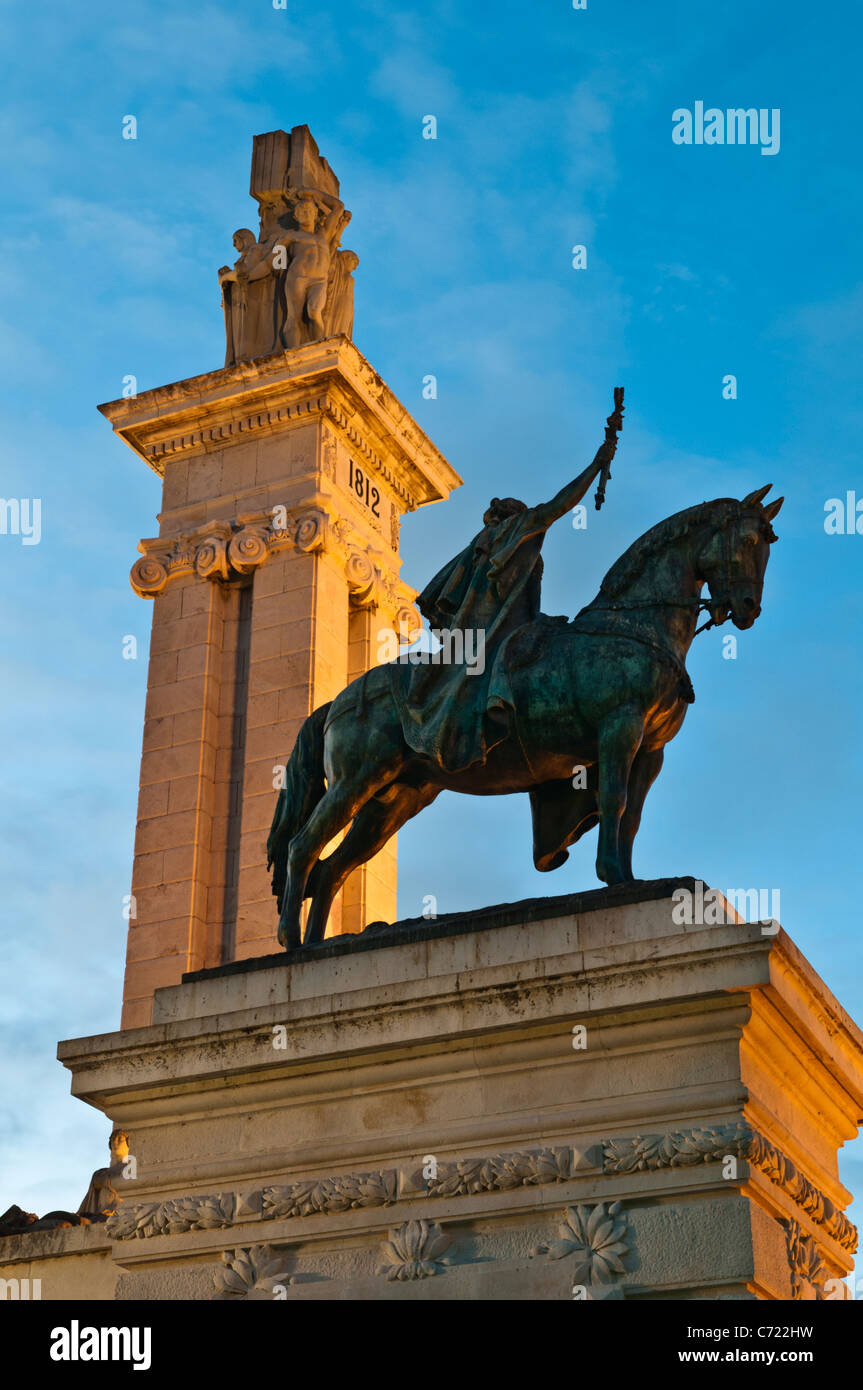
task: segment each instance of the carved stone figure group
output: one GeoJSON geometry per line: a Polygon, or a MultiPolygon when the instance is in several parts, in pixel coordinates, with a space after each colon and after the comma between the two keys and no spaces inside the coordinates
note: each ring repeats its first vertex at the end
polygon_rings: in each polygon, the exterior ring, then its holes
{"type": "Polygon", "coordinates": [[[351,335],[353,326],[353,273],[359,261],[355,252],[339,249],[339,240],[352,215],[334,194],[303,188],[260,198],[261,225],[258,239],[248,227],[237,230],[232,240],[239,256],[233,267],[223,266],[218,273],[222,291],[226,333],[226,366],[340,334],[351,335]]]}

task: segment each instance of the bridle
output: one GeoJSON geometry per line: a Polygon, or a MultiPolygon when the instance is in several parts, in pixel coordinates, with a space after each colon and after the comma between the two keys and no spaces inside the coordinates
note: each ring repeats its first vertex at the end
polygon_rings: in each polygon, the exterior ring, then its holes
{"type": "MultiPolygon", "coordinates": [[[[681,682],[681,696],[688,702],[694,701],[694,693],[689,675],[683,661],[664,644],[645,634],[621,631],[617,635],[598,625],[592,630],[581,621],[594,613],[634,611],[640,609],[670,608],[695,609],[696,623],[702,610],[710,615],[707,621],[696,627],[693,638],[715,626],[721,625],[729,620],[730,614],[719,622],[712,616],[710,599],[701,597],[690,599],[650,599],[644,600],[620,599],[587,605],[572,621],[573,626],[579,625],[578,630],[590,635],[622,638],[639,642],[654,651],[675,669],[681,682]]],[[[739,519],[740,513],[730,518],[720,530],[723,571],[728,575],[731,571],[730,521],[739,519]]],[[[731,590],[748,582],[726,579],[724,588],[731,590]]]]}
{"type": "MultiPolygon", "coordinates": [[[[581,610],[573,621],[577,622],[586,612],[623,611],[641,608],[675,607],[696,609],[696,620],[701,611],[711,614],[711,603],[705,597],[686,600],[653,599],[647,600],[613,600],[600,604],[594,603],[581,610]]],[[[726,575],[731,573],[731,545],[730,536],[731,522],[741,519],[743,513],[739,512],[733,516],[729,516],[726,522],[719,531],[720,542],[722,550],[722,563],[726,575]]],[[[721,625],[729,620],[730,614],[718,623],[712,614],[707,621],[695,629],[693,638],[715,626],[721,625]]],[[[738,581],[727,579],[724,587],[730,591],[748,584],[747,580],[738,581]]],[[[709,578],[705,577],[705,582],[710,583],[709,578]]]]}

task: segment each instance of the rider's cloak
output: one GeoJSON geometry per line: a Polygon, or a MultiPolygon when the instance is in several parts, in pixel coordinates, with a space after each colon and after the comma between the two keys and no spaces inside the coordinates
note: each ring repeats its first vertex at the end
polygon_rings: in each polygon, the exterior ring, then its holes
{"type": "MultiPolygon", "coordinates": [[[[488,525],[429,582],[416,603],[432,629],[483,635],[485,664],[481,674],[463,664],[390,664],[391,686],[400,714],[404,736],[410,747],[452,773],[486,760],[488,752],[509,733],[507,681],[495,672],[496,659],[506,638],[517,628],[539,617],[542,564],[540,553],[548,522],[536,509],[526,509],[494,525],[488,525]]],[[[477,650],[477,637],[473,636],[473,651],[477,650]]]]}

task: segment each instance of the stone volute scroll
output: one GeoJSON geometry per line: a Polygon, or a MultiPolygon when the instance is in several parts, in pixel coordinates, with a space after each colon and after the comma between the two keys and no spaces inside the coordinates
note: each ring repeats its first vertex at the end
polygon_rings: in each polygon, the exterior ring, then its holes
{"type": "Polygon", "coordinates": [[[233,244],[238,256],[233,266],[223,266],[218,273],[225,321],[226,367],[338,335],[353,336],[353,273],[360,260],[354,251],[340,249],[340,239],[352,216],[339,197],[339,182],[321,155],[307,126],[297,126],[288,133],[280,129],[254,138],[250,192],[259,204],[259,234],[245,227],[234,232],[233,244]]]}

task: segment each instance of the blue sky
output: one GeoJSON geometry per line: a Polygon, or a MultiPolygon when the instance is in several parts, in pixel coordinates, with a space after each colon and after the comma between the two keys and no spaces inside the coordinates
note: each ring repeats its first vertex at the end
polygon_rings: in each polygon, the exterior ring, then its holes
{"type": "MultiPolygon", "coordinates": [[[[4,753],[0,802],[5,967],[1,990],[0,1206],[77,1206],[108,1137],[103,1118],[68,1097],[68,1076],[53,1058],[55,1041],[118,1026],[150,613],[127,584],[139,537],[155,534],[159,481],[114,437],[95,404],[119,396],[127,373],[144,389],[221,366],[224,348],[216,268],[232,259],[231,232],[255,221],[247,183],[253,133],[308,122],[354,216],[344,243],[358,252],[355,341],[466,480],[449,502],[405,519],[403,576],[418,587],[475,532],[491,494],[546,498],[593,457],[615,383],[626,385],[628,415],[605,510],[581,533],[560,522],[546,543],[545,611],[575,613],[625,545],[663,516],[708,497],[742,494],[770,480],[787,497],[767,575],[763,614],[727,662],[717,632],[698,638],[688,663],[698,697],[649,797],[635,855],[639,877],[689,872],[717,886],[780,889],[782,923],[853,1016],[863,1018],[859,801],[863,536],[826,536],[824,501],[863,487],[861,468],[859,104],[847,59],[860,35],[857,7],[734,0],[723,6],[565,1],[288,4],[89,4],[82,7],[0,6],[3,49],[15,59],[4,81],[0,142],[4,198],[0,312],[1,495],[43,499],[42,543],[0,535],[4,753]],[[781,109],[781,150],[674,145],[672,111],[695,104],[781,109]],[[572,245],[588,246],[588,269],[571,268],[572,245]],[[125,635],[139,637],[139,660],[122,660],[125,635]],[[422,377],[438,376],[438,399],[422,400],[422,377]],[[420,138],[425,114],[437,116],[438,140],[420,138]],[[738,400],[722,399],[722,378],[737,375],[738,400]],[[120,138],[126,114],[136,115],[138,140],[120,138]]],[[[593,886],[593,836],[551,877],[532,870],[527,800],[507,797],[477,803],[446,795],[400,836],[400,912],[412,916],[431,892],[443,911],[593,886]]],[[[863,1193],[863,1149],[848,1147],[841,1163],[845,1183],[863,1193]]]]}

